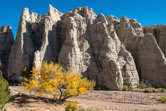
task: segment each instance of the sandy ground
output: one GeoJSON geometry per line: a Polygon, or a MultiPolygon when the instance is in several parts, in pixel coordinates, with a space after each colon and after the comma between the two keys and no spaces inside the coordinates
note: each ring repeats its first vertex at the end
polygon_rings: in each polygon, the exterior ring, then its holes
{"type": "MultiPolygon", "coordinates": [[[[86,109],[90,109],[92,111],[166,111],[166,104],[162,103],[160,103],[159,98],[163,96],[166,96],[166,93],[148,93],[138,92],[110,91],[90,91],[84,95],[78,97],[74,97],[67,100],[70,101],[77,101],[79,105],[80,106],[86,109]]],[[[12,100],[5,106],[7,110],[8,111],[64,111],[65,107],[65,105],[64,104],[60,105],[52,101],[51,97],[45,96],[37,96],[33,94],[29,94],[29,92],[26,92],[21,89],[21,87],[17,86],[10,86],[11,96],[12,94],[12,100]]]]}

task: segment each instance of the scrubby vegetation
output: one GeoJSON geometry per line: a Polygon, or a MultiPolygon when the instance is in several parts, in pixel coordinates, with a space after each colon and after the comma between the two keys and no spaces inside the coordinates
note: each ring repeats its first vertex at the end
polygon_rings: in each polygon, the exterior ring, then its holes
{"type": "Polygon", "coordinates": [[[131,91],[133,89],[128,86],[129,85],[124,85],[122,90],[125,91],[131,91]]]}
{"type": "Polygon", "coordinates": [[[108,88],[102,85],[99,85],[97,83],[94,89],[97,90],[108,90],[108,88]]]}
{"type": "Polygon", "coordinates": [[[3,76],[2,72],[0,70],[0,111],[6,111],[5,107],[4,109],[5,104],[9,101],[10,97],[9,92],[10,94],[10,91],[8,87],[9,87],[9,83],[8,82],[3,76]]]}
{"type": "Polygon", "coordinates": [[[67,102],[65,103],[66,105],[65,111],[78,111],[79,110],[78,103],[76,102],[67,102]]]}
{"type": "Polygon", "coordinates": [[[152,93],[157,92],[160,90],[153,88],[145,88],[144,91],[146,93],[151,93],[154,92],[152,93]]]}
{"type": "Polygon", "coordinates": [[[138,87],[138,88],[142,89],[146,89],[148,86],[142,82],[141,82],[138,87]]]}
{"type": "Polygon", "coordinates": [[[135,88],[134,91],[142,91],[146,93],[150,93],[161,92],[166,92],[166,89],[164,88],[159,88],[149,87],[145,84],[143,83],[139,83],[141,84],[137,87],[139,88],[135,88]]]}
{"type": "Polygon", "coordinates": [[[164,88],[158,88],[158,91],[161,92],[166,92],[166,89],[164,88]]]}
{"type": "Polygon", "coordinates": [[[65,111],[93,111],[90,109],[86,109],[80,106],[78,106],[78,102],[74,102],[70,101],[72,102],[65,102],[66,106],[65,111]]]}
{"type": "Polygon", "coordinates": [[[132,87],[128,85],[124,84],[122,91],[133,91],[134,90],[133,87],[132,87]]]}
{"type": "Polygon", "coordinates": [[[159,99],[156,97],[152,97],[153,100],[159,99]]]}
{"type": "Polygon", "coordinates": [[[160,100],[162,103],[166,103],[166,97],[161,97],[160,100]]]}
{"type": "Polygon", "coordinates": [[[31,75],[30,79],[25,79],[25,81],[21,84],[24,90],[29,90],[34,92],[40,95],[48,94],[53,96],[54,100],[56,100],[60,102],[64,102],[67,99],[73,96],[83,95],[88,90],[92,90],[95,85],[95,83],[96,82],[87,80],[87,78],[83,78],[82,75],[83,74],[72,74],[73,70],[74,69],[70,67],[67,71],[64,71],[62,67],[59,65],[52,62],[49,65],[47,62],[43,62],[41,68],[32,68],[32,77],[31,75]]]}

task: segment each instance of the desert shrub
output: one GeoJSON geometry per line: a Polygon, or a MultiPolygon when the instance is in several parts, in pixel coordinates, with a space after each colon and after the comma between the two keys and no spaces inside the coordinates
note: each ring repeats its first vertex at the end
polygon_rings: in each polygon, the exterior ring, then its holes
{"type": "Polygon", "coordinates": [[[153,100],[154,98],[154,100],[159,98],[155,97],[152,97],[153,100]]]}
{"type": "Polygon", "coordinates": [[[76,102],[65,102],[66,106],[65,111],[79,111],[78,103],[76,102]]]}
{"type": "Polygon", "coordinates": [[[146,93],[151,93],[153,91],[149,88],[147,88],[143,91],[146,93]]]}
{"type": "Polygon", "coordinates": [[[125,91],[129,91],[129,87],[126,85],[124,85],[122,90],[125,91]]]}
{"type": "Polygon", "coordinates": [[[82,95],[88,91],[86,90],[92,90],[95,85],[95,83],[96,82],[87,80],[87,78],[83,78],[82,74],[76,73],[78,74],[73,74],[73,68],[70,67],[66,72],[65,72],[61,66],[52,62],[49,65],[47,62],[43,62],[41,68],[32,68],[32,77],[31,75],[30,79],[25,79],[25,81],[20,85],[22,85],[24,90],[28,90],[33,91],[40,95],[48,94],[53,96],[54,100],[58,100],[59,102],[63,102],[70,97],[75,96],[82,95]],[[58,93],[59,91],[60,95],[58,93]]]}
{"type": "Polygon", "coordinates": [[[160,100],[160,102],[165,103],[166,103],[166,97],[161,97],[160,100]]]}
{"type": "Polygon", "coordinates": [[[159,88],[147,87],[147,85],[143,83],[139,83],[141,84],[136,88],[134,88],[134,91],[142,91],[146,93],[151,93],[154,92],[152,93],[159,92],[166,92],[166,89],[164,88],[159,88]]]}
{"type": "Polygon", "coordinates": [[[158,88],[159,92],[166,92],[166,89],[164,88],[158,88]]]}
{"type": "Polygon", "coordinates": [[[9,93],[10,93],[9,87],[9,83],[8,82],[3,76],[2,72],[0,70],[0,111],[6,111],[5,107],[4,109],[5,104],[9,101],[10,97],[9,93]]]}
{"type": "Polygon", "coordinates": [[[158,89],[155,88],[151,88],[152,92],[155,93],[153,92],[158,92],[158,89]]]}
{"type": "Polygon", "coordinates": [[[65,111],[93,111],[90,109],[86,109],[80,106],[79,107],[77,102],[71,102],[73,101],[69,102],[65,102],[66,108],[65,106],[65,111]]]}
{"type": "Polygon", "coordinates": [[[147,88],[147,85],[143,83],[140,83],[138,87],[138,88],[143,89],[147,88]]]}
{"type": "Polygon", "coordinates": [[[108,88],[102,85],[97,84],[94,88],[96,90],[108,90],[108,88]]]}
{"type": "Polygon", "coordinates": [[[24,66],[24,67],[21,74],[22,77],[29,79],[31,75],[31,72],[29,68],[27,67],[29,66],[24,66]]]}
{"type": "Polygon", "coordinates": [[[153,93],[151,92],[155,93],[153,92],[158,92],[158,89],[152,88],[147,88],[143,91],[146,93],[153,93]]]}
{"type": "Polygon", "coordinates": [[[159,89],[155,88],[152,88],[148,87],[143,89],[141,88],[134,88],[134,91],[142,91],[146,93],[151,93],[162,92],[166,92],[166,89],[162,88],[157,88],[159,89]]]}

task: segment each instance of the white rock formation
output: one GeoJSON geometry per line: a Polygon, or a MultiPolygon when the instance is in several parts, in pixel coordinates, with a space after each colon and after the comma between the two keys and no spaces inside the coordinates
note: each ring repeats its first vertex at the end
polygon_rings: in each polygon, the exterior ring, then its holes
{"type": "Polygon", "coordinates": [[[140,78],[144,81],[146,81],[155,87],[166,87],[166,78],[166,73],[165,75],[166,69],[166,60],[164,55],[156,41],[155,37],[151,34],[149,33],[145,34],[143,33],[143,29],[140,23],[139,23],[134,19],[129,19],[125,17],[122,17],[117,27],[117,33],[119,38],[124,45],[128,51],[130,51],[132,55],[134,58],[136,65],[140,78]]]}
{"type": "Polygon", "coordinates": [[[145,80],[152,84],[153,86],[158,87],[166,87],[166,73],[165,57],[164,55],[166,52],[164,45],[166,32],[164,26],[160,26],[160,28],[157,26],[145,27],[143,31],[143,29],[140,23],[139,23],[134,19],[130,19],[123,17],[119,20],[115,17],[110,14],[107,18],[102,14],[96,15],[92,10],[85,7],[81,8],[81,7],[75,9],[75,10],[67,12],[66,14],[61,13],[56,9],[50,5],[50,7],[47,14],[40,15],[38,19],[37,14],[32,12],[29,14],[29,9],[24,9],[22,13],[16,38],[10,55],[8,73],[10,79],[20,81],[22,80],[21,73],[22,70],[25,65],[31,68],[32,66],[36,67],[40,67],[43,60],[51,61],[56,62],[62,65],[65,69],[69,66],[74,66],[75,68],[74,73],[82,73],[86,77],[91,80],[95,80],[97,84],[104,85],[109,89],[116,90],[122,90],[123,86],[127,85],[131,87],[135,87],[139,85],[139,80],[145,80]],[[143,34],[147,32],[153,34],[143,34]]]}

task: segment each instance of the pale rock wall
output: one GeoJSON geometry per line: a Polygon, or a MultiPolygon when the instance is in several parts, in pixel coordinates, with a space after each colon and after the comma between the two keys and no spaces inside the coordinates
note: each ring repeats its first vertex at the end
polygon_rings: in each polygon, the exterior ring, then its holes
{"type": "Polygon", "coordinates": [[[139,23],[134,19],[129,19],[125,17],[122,17],[119,23],[116,27],[117,27],[117,34],[120,40],[124,45],[128,51],[130,51],[134,58],[139,75],[141,79],[142,80],[156,87],[166,87],[166,82],[164,82],[166,79],[166,73],[165,75],[166,70],[166,66],[165,61],[166,63],[165,57],[163,53],[157,43],[155,37],[151,34],[145,34],[143,33],[143,29],[140,23],[139,23]]]}
{"type": "Polygon", "coordinates": [[[140,80],[144,80],[156,87],[166,87],[166,78],[165,71],[166,73],[165,58],[166,48],[164,47],[166,31],[165,30],[165,26],[156,26],[146,27],[142,28],[141,24],[134,19],[129,19],[123,16],[120,21],[118,18],[111,15],[106,17],[102,14],[96,15],[91,8],[83,7],[76,8],[75,10],[67,12],[66,14],[61,13],[56,9],[50,5],[49,7],[48,14],[44,14],[37,17],[37,14],[32,12],[29,15],[29,11],[27,8],[23,10],[20,21],[18,29],[17,36],[11,51],[8,68],[8,77],[13,80],[20,81],[24,78],[21,77],[21,72],[24,66],[33,67],[40,67],[43,61],[43,60],[56,62],[63,66],[66,70],[68,66],[75,66],[73,73],[82,73],[86,77],[91,80],[95,80],[97,84],[103,85],[112,90],[122,90],[123,86],[127,85],[131,87],[137,87],[140,80]],[[143,34],[149,32],[153,34],[143,34]]]}
{"type": "Polygon", "coordinates": [[[95,55],[97,59],[97,62],[100,64],[101,70],[98,78],[100,83],[110,89],[117,90],[122,89],[124,84],[132,87],[136,87],[138,85],[139,81],[138,73],[137,72],[134,61],[131,55],[125,48],[121,42],[119,40],[116,33],[112,22],[109,24],[103,14],[99,14],[98,16],[92,25],[91,33],[92,39],[92,44],[95,55]]]}
{"type": "Polygon", "coordinates": [[[138,73],[137,73],[134,61],[131,55],[120,42],[114,30],[111,26],[107,21],[105,17],[101,14],[97,16],[93,13],[91,9],[90,10],[86,7],[82,8],[78,8],[75,10],[64,15],[62,19],[62,24],[66,25],[61,27],[67,27],[61,32],[66,34],[65,35],[65,39],[62,45],[62,48],[59,57],[58,61],[61,65],[65,67],[68,66],[74,66],[75,68],[75,72],[79,72],[84,74],[84,76],[97,81],[97,84],[100,84],[105,86],[110,89],[116,90],[120,90],[122,89],[124,84],[126,84],[132,87],[136,87],[138,85],[139,81],[138,73]]]}
{"type": "Polygon", "coordinates": [[[41,64],[43,60],[52,61],[56,61],[59,50],[59,43],[57,39],[58,39],[56,35],[56,25],[58,20],[60,20],[60,16],[63,14],[59,12],[54,8],[50,5],[50,7],[48,11],[48,14],[42,15],[40,15],[37,19],[37,14],[32,12],[29,15],[29,9],[25,8],[22,13],[21,18],[20,20],[17,34],[16,39],[12,48],[10,56],[8,72],[9,74],[9,79],[20,81],[24,79],[21,76],[21,72],[24,66],[28,66],[30,69],[33,65],[36,67],[40,67],[41,64]]]}

